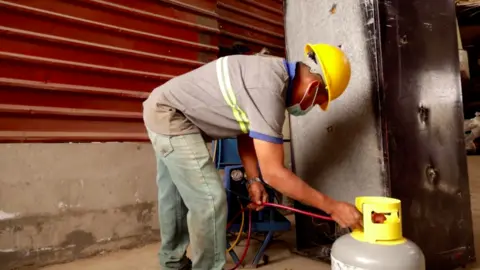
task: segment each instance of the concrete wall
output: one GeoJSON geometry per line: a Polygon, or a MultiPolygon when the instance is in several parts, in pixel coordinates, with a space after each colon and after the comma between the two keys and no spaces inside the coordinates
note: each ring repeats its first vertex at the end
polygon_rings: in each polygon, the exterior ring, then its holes
{"type": "Polygon", "coordinates": [[[293,160],[296,173],[313,187],[337,199],[352,202],[357,195],[378,195],[387,193],[384,183],[383,158],[381,142],[378,138],[380,131],[378,122],[375,117],[376,95],[377,91],[376,78],[376,60],[374,56],[376,52],[376,32],[374,28],[373,2],[365,0],[322,1],[314,0],[291,0],[286,2],[285,26],[287,55],[290,61],[298,61],[304,59],[303,50],[305,43],[325,43],[340,46],[350,60],[352,69],[350,83],[344,94],[329,105],[329,110],[325,112],[316,107],[308,114],[302,117],[291,117],[293,160]]]}
{"type": "Polygon", "coordinates": [[[158,225],[156,211],[155,165],[154,154],[149,144],[125,143],[93,143],[89,144],[0,144],[0,225],[0,270],[29,265],[40,265],[69,260],[90,255],[107,250],[131,247],[158,240],[158,225]]]}
{"type": "MultiPolygon", "coordinates": [[[[0,144],[0,214],[0,270],[26,266],[38,266],[68,261],[107,251],[133,247],[159,240],[157,212],[155,176],[156,170],[153,148],[147,143],[73,143],[71,144],[0,144]]],[[[286,142],[285,147],[285,166],[291,169],[290,143],[286,142]]],[[[284,128],[285,139],[290,139],[288,116],[284,128]]],[[[284,198],[284,203],[291,204],[288,198],[284,198]]]]}

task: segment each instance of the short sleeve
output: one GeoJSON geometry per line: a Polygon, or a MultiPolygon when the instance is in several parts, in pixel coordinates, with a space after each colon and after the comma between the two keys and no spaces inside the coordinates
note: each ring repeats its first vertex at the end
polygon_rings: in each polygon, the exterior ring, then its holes
{"type": "Polygon", "coordinates": [[[253,104],[247,108],[247,113],[250,123],[250,127],[249,136],[253,138],[273,143],[279,144],[283,144],[283,126],[285,119],[285,102],[282,97],[274,92],[267,91],[263,90],[262,98],[258,98],[259,101],[253,104]]]}

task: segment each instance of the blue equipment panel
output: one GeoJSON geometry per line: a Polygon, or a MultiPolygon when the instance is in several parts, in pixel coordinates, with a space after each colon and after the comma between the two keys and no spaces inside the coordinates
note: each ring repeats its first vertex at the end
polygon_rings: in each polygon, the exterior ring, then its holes
{"type": "Polygon", "coordinates": [[[230,138],[228,139],[223,139],[212,142],[212,146],[215,159],[214,162],[217,169],[222,169],[226,167],[226,166],[230,166],[241,165],[241,160],[238,153],[237,146],[237,140],[234,138],[230,138]]]}
{"type": "MultiPolygon", "coordinates": [[[[264,208],[263,210],[252,212],[252,233],[263,233],[265,237],[261,246],[256,254],[251,266],[257,267],[261,259],[265,258],[264,253],[269,244],[273,238],[275,232],[286,231],[290,230],[291,226],[290,221],[274,208],[264,208]]],[[[245,183],[246,178],[242,177],[240,179],[235,181],[234,179],[239,179],[236,177],[232,177],[232,174],[240,174],[244,175],[244,167],[236,165],[238,166],[229,166],[225,167],[224,184],[227,191],[228,215],[229,224],[234,217],[235,219],[228,232],[239,232],[241,225],[241,216],[235,218],[235,216],[240,210],[242,206],[246,208],[249,202],[248,197],[248,192],[245,183]]],[[[275,195],[275,191],[271,188],[265,185],[266,190],[269,195],[269,202],[274,202],[275,195]]],[[[248,215],[245,215],[245,219],[243,228],[243,232],[248,232],[248,215]]],[[[230,254],[235,263],[237,263],[239,259],[234,250],[230,250],[230,254]]],[[[266,264],[268,260],[264,259],[266,264]]]]}
{"type": "MultiPolygon", "coordinates": [[[[239,180],[235,181],[232,177],[233,173],[244,174],[244,170],[243,166],[229,166],[225,168],[224,185],[227,191],[228,217],[229,223],[241,209],[241,204],[245,208],[248,204],[247,198],[249,197],[245,182],[246,179],[243,177],[239,180]]],[[[252,213],[252,232],[284,231],[290,229],[290,222],[281,214],[276,209],[270,208],[263,209],[265,210],[252,213]]],[[[232,231],[239,232],[241,221],[241,217],[237,217],[230,229],[232,231]]],[[[265,187],[269,196],[269,202],[274,202],[275,195],[275,191],[266,185],[265,187]]],[[[243,230],[247,230],[245,224],[243,230]]]]}
{"type": "MultiPolygon", "coordinates": [[[[245,184],[244,171],[237,149],[237,139],[224,139],[213,142],[214,161],[217,169],[224,169],[224,185],[227,192],[228,214],[228,222],[230,223],[237,213],[241,210],[242,206],[247,207],[249,200],[248,192],[245,184]]],[[[290,221],[274,208],[265,208],[261,211],[256,211],[252,212],[252,232],[265,234],[265,238],[252,263],[255,268],[264,256],[264,252],[271,241],[275,232],[290,230],[291,226],[290,221]]],[[[239,232],[242,218],[240,215],[233,222],[232,226],[229,228],[229,232],[239,232]]],[[[265,187],[269,195],[269,202],[274,202],[275,192],[272,188],[265,184],[265,187]]],[[[248,233],[248,215],[245,215],[243,231],[248,233]]],[[[234,250],[229,252],[233,260],[237,263],[239,259],[234,250]]]]}

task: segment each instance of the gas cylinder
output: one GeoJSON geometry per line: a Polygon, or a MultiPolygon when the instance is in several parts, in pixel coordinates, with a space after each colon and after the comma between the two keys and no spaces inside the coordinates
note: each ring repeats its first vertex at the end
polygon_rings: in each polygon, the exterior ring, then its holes
{"type": "Polygon", "coordinates": [[[402,230],[401,205],[400,200],[392,198],[367,196],[368,197],[357,197],[354,204],[363,215],[363,228],[359,229],[355,229],[349,234],[343,235],[334,242],[331,252],[331,270],[425,270],[425,259],[423,253],[416,244],[403,237],[402,230]]]}

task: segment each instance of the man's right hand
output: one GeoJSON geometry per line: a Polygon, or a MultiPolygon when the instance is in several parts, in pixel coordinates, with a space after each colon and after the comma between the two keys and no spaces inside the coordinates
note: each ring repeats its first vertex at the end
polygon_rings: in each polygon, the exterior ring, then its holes
{"type": "Polygon", "coordinates": [[[334,221],[335,221],[343,228],[351,227],[351,229],[360,228],[362,227],[362,216],[355,206],[348,203],[344,202],[335,201],[330,209],[330,214],[334,221]]]}

